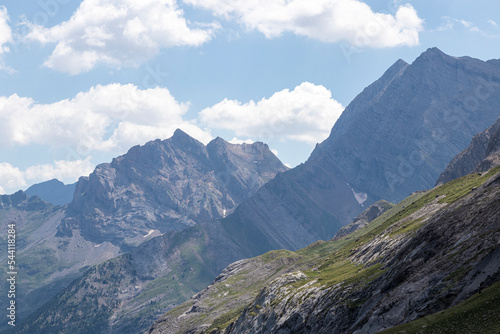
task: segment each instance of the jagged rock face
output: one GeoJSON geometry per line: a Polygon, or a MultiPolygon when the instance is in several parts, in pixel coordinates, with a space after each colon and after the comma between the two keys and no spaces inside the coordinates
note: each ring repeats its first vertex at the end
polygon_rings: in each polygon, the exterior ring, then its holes
{"type": "Polygon", "coordinates": [[[449,164],[441,174],[437,182],[437,185],[443,184],[452,180],[476,171],[480,172],[485,171],[495,165],[498,165],[499,160],[495,159],[500,151],[500,145],[499,141],[500,135],[500,117],[492,126],[482,132],[475,135],[472,140],[469,146],[459,154],[451,160],[449,164]]]}
{"type": "Polygon", "coordinates": [[[207,147],[178,129],[172,138],[163,141],[159,140],[131,148],[127,154],[114,159],[111,163],[99,165],[88,178],[81,178],[76,187],[74,199],[67,209],[68,216],[60,230],[60,235],[70,234],[72,229],[79,229],[85,237],[95,241],[110,241],[116,244],[124,243],[137,244],[143,242],[143,237],[154,233],[158,234],[173,230],[182,230],[186,227],[224,217],[234,211],[237,205],[278,173],[287,169],[270,151],[266,144],[261,143],[234,145],[219,138],[215,139],[207,147]]]}
{"type": "Polygon", "coordinates": [[[25,193],[30,196],[37,196],[46,201],[56,205],[64,205],[69,203],[72,201],[75,188],[76,184],[72,184],[66,185],[57,179],[53,179],[48,181],[33,185],[28,188],[25,193]]]}
{"type": "Polygon", "coordinates": [[[468,57],[457,58],[446,55],[434,47],[426,51],[410,65],[400,60],[388,70],[382,78],[367,88],[351,102],[333,128],[329,138],[317,147],[311,156],[310,161],[337,171],[356,191],[366,193],[372,198],[398,202],[414,191],[432,188],[437,179],[450,160],[468,145],[473,135],[482,131],[496,120],[500,114],[500,68],[498,60],[486,62],[468,57]]]}

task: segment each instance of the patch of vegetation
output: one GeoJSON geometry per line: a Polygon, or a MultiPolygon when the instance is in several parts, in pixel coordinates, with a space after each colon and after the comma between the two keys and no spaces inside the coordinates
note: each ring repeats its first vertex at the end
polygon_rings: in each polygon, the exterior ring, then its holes
{"type": "Polygon", "coordinates": [[[211,325],[207,330],[206,332],[209,333],[213,330],[217,329],[221,330],[226,328],[228,325],[234,321],[240,316],[244,309],[244,307],[241,307],[224,314],[215,319],[211,325]]]}
{"type": "Polygon", "coordinates": [[[500,313],[500,280],[483,291],[471,297],[459,304],[451,308],[399,326],[380,332],[382,334],[396,334],[400,333],[411,334],[450,334],[475,333],[479,334],[500,333],[500,323],[498,316],[500,313]]]}
{"type": "Polygon", "coordinates": [[[410,222],[406,223],[399,228],[391,232],[390,235],[391,236],[407,233],[416,231],[417,230],[425,224],[421,221],[425,218],[422,217],[417,219],[410,222]]]}

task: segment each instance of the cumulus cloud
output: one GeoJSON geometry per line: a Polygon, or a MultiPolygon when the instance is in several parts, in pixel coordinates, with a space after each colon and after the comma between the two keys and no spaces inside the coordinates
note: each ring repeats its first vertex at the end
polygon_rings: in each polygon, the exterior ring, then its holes
{"type": "Polygon", "coordinates": [[[45,66],[66,73],[77,74],[91,70],[99,63],[114,67],[127,66],[135,66],[157,54],[160,48],[165,48],[177,46],[198,46],[210,40],[214,32],[218,27],[217,23],[199,25],[195,28],[190,28],[182,10],[178,8],[176,0],[83,0],[78,8],[70,19],[50,28],[34,25],[26,38],[44,43],[56,43],[55,48],[50,56],[45,62],[45,66]]]}
{"type": "Polygon", "coordinates": [[[277,37],[288,32],[330,43],[344,40],[358,47],[373,47],[377,48],[404,45],[413,46],[419,44],[419,33],[423,28],[423,20],[419,18],[415,9],[410,4],[400,5],[396,10],[394,15],[374,12],[366,3],[356,0],[292,0],[288,1],[276,0],[184,0],[184,2],[198,8],[202,8],[210,10],[216,15],[229,20],[234,19],[238,21],[248,29],[259,31],[269,38],[277,37]]]}
{"type": "Polygon", "coordinates": [[[16,167],[15,167],[8,163],[0,163],[0,194],[5,194],[5,191],[12,189],[19,189],[27,184],[22,171],[16,167]]]}
{"type": "Polygon", "coordinates": [[[90,161],[90,157],[83,160],[69,161],[59,160],[61,161],[56,161],[52,164],[40,164],[33,166],[27,168],[23,171],[18,168],[8,163],[0,163],[0,194],[13,193],[20,189],[26,188],[27,185],[41,182],[56,178],[67,183],[75,182],[80,176],[88,175],[93,171],[94,166],[90,161]]]}
{"type": "Polygon", "coordinates": [[[68,180],[70,182],[76,181],[79,177],[89,175],[93,170],[95,166],[91,162],[89,157],[85,158],[87,159],[71,161],[61,160],[56,161],[52,164],[35,165],[27,168],[23,174],[27,180],[42,181],[53,179],[55,178],[62,181],[68,180]]]}
{"type": "Polygon", "coordinates": [[[190,122],[183,119],[183,115],[188,110],[189,104],[178,102],[166,88],[139,89],[134,85],[111,84],[104,86],[98,85],[85,92],[78,93],[75,97],[48,104],[40,104],[30,98],[20,97],[15,94],[8,97],[0,97],[0,146],[28,145],[33,144],[46,145],[54,148],[61,147],[78,153],[81,158],[85,158],[94,151],[109,152],[116,154],[124,153],[130,147],[153,139],[170,137],[176,128],[181,128],[201,141],[206,142],[211,139],[211,135],[190,122]]]}
{"type": "Polygon", "coordinates": [[[274,94],[269,98],[264,98],[257,102],[252,100],[247,103],[242,103],[236,100],[225,99],[221,102],[200,112],[199,118],[201,123],[209,128],[232,130],[239,137],[247,137],[266,142],[274,139],[299,141],[313,144],[324,140],[328,135],[332,127],[342,112],[344,108],[340,103],[332,99],[331,92],[321,85],[315,85],[309,82],[305,82],[291,90],[286,89],[274,94]]]}
{"type": "Polygon", "coordinates": [[[248,138],[244,140],[239,139],[236,137],[235,137],[229,141],[230,143],[235,144],[253,144],[254,142],[254,141],[248,138]]]}

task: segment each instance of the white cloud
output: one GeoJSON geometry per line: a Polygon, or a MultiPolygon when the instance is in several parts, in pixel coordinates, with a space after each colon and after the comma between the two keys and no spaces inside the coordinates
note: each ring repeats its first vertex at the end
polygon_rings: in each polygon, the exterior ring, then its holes
{"type": "Polygon", "coordinates": [[[70,19],[53,27],[33,26],[26,38],[44,43],[57,43],[50,57],[45,62],[45,66],[66,73],[77,74],[91,70],[99,63],[114,67],[127,66],[136,66],[157,54],[160,48],[165,48],[177,46],[198,46],[210,40],[214,32],[218,27],[217,23],[200,25],[196,28],[190,28],[182,10],[178,8],[176,0],[83,0],[78,8],[70,19]]]}
{"type": "Polygon", "coordinates": [[[456,20],[460,23],[464,26],[464,27],[469,28],[473,26],[473,23],[472,22],[461,19],[460,20],[456,20]]]}
{"type": "Polygon", "coordinates": [[[4,53],[9,51],[9,48],[5,45],[7,44],[11,42],[12,42],[12,31],[9,24],[9,16],[7,10],[4,6],[0,6],[0,54],[4,53]]]}
{"type": "MultiPolygon", "coordinates": [[[[7,10],[4,6],[0,6],[0,55],[6,53],[10,51],[10,48],[6,45],[13,41],[12,32],[11,28],[9,24],[9,16],[7,10]]],[[[0,70],[9,72],[13,72],[13,70],[5,64],[2,58],[0,58],[0,70]]]]}
{"type": "Polygon", "coordinates": [[[0,163],[0,194],[4,194],[7,191],[11,189],[15,189],[17,190],[26,185],[26,181],[22,171],[16,167],[15,167],[8,163],[0,163]]]}
{"type": "Polygon", "coordinates": [[[409,4],[399,6],[396,10],[394,15],[373,12],[369,6],[363,2],[356,0],[293,0],[287,1],[275,0],[182,0],[186,3],[196,7],[210,10],[216,15],[229,20],[234,19],[238,21],[248,29],[259,31],[269,38],[277,37],[288,32],[326,42],[336,42],[344,40],[358,47],[390,47],[402,45],[414,46],[419,44],[419,33],[423,28],[423,20],[419,18],[415,9],[409,4]]]}
{"type": "Polygon", "coordinates": [[[494,20],[490,19],[489,21],[488,19],[488,23],[494,27],[497,27],[498,25],[494,20]]]}
{"type": "MultiPolygon", "coordinates": [[[[482,34],[484,36],[488,36],[488,35],[475,25],[473,22],[462,19],[458,19],[446,16],[445,16],[443,17],[442,18],[443,22],[440,26],[436,28],[436,31],[442,32],[445,31],[453,31],[455,28],[455,24],[459,24],[462,28],[471,32],[482,34]]],[[[495,23],[496,22],[492,21],[493,23],[487,21],[491,24],[495,23]]]]}
{"type": "Polygon", "coordinates": [[[235,144],[242,144],[244,143],[249,144],[253,144],[254,142],[253,140],[248,138],[244,140],[239,139],[236,137],[233,138],[233,139],[229,141],[230,143],[235,144]]]}
{"type": "Polygon", "coordinates": [[[56,161],[52,164],[41,164],[29,167],[22,172],[18,167],[15,167],[8,163],[0,163],[0,194],[10,193],[11,194],[19,190],[27,187],[27,185],[41,182],[56,178],[61,181],[68,183],[73,183],[81,176],[89,175],[93,170],[95,166],[90,161],[90,157],[83,160],[69,161],[59,160],[61,161],[56,161]]]}
{"type": "Polygon", "coordinates": [[[37,144],[76,152],[78,156],[66,160],[78,160],[86,157],[95,151],[112,152],[116,155],[123,153],[133,145],[142,144],[153,139],[170,137],[177,127],[204,142],[211,140],[211,135],[190,122],[182,119],[189,106],[185,103],[178,103],[166,88],[157,88],[142,90],[133,85],[109,84],[111,85],[93,87],[87,92],[78,93],[75,97],[48,104],[40,104],[30,98],[20,97],[15,94],[8,97],[0,97],[0,146],[9,146],[37,144]]]}
{"type": "Polygon", "coordinates": [[[251,101],[244,104],[236,100],[225,99],[212,107],[201,110],[199,119],[202,124],[211,128],[231,130],[239,137],[249,137],[256,140],[268,142],[276,138],[283,140],[293,140],[313,144],[324,140],[328,135],[332,127],[342,112],[344,108],[340,103],[332,99],[331,92],[321,85],[304,82],[291,91],[286,89],[274,94],[269,98],[265,98],[257,102],[251,101]]]}
{"type": "Polygon", "coordinates": [[[95,167],[91,162],[89,156],[83,160],[68,161],[62,160],[56,161],[52,164],[37,165],[27,168],[23,173],[26,179],[29,180],[39,182],[53,179],[55,178],[62,181],[74,182],[81,176],[89,175],[95,167]]]}

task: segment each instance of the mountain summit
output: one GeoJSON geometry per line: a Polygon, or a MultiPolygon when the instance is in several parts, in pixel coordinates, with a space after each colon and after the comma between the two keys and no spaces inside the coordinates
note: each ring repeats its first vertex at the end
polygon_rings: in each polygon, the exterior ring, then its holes
{"type": "Polygon", "coordinates": [[[74,200],[70,203],[64,223],[59,231],[59,235],[70,235],[73,228],[80,230],[84,237],[97,242],[110,241],[116,244],[127,243],[132,245],[141,243],[146,235],[163,233],[173,230],[181,230],[187,227],[227,216],[244,200],[278,173],[288,170],[269,149],[267,145],[259,142],[251,144],[232,144],[217,137],[206,146],[178,128],[170,139],[152,141],[142,146],[134,146],[124,155],[114,159],[109,163],[99,165],[90,176],[80,178],[76,186],[74,200]]]}
{"type": "Polygon", "coordinates": [[[371,200],[385,199],[394,202],[401,200],[415,190],[431,188],[441,172],[452,158],[467,146],[473,135],[483,130],[498,118],[500,107],[500,62],[486,62],[468,57],[450,57],[436,48],[432,48],[421,54],[410,66],[399,59],[379,80],[368,87],[351,102],[334,126],[329,137],[315,149],[310,158],[312,164],[327,166],[336,171],[357,191],[366,193],[371,200]]]}

